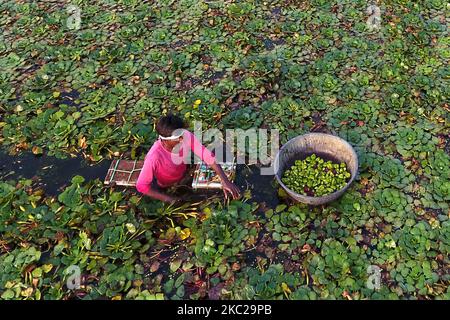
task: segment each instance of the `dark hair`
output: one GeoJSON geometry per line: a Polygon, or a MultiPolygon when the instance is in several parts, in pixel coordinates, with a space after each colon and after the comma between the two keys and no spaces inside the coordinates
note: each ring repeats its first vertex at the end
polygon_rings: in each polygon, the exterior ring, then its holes
{"type": "Polygon", "coordinates": [[[156,130],[158,134],[164,137],[168,137],[172,135],[173,131],[177,129],[185,128],[185,124],[181,118],[173,114],[169,114],[167,115],[159,118],[159,119],[156,126],[156,130]]]}

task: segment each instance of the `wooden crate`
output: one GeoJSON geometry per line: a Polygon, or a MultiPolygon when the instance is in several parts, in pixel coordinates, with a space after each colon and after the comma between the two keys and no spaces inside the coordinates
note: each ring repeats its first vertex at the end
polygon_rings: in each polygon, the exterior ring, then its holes
{"type": "Polygon", "coordinates": [[[104,184],[107,185],[113,184],[121,186],[135,186],[138,178],[143,166],[144,162],[143,160],[131,160],[117,159],[112,161],[109,169],[104,181],[104,184]]]}
{"type": "MultiPolygon", "coordinates": [[[[204,189],[222,189],[222,185],[219,178],[213,169],[212,169],[203,162],[197,164],[194,174],[192,185],[193,190],[204,189]]],[[[233,182],[235,177],[236,171],[236,165],[234,161],[233,162],[221,163],[220,164],[225,174],[230,181],[233,182]]]]}

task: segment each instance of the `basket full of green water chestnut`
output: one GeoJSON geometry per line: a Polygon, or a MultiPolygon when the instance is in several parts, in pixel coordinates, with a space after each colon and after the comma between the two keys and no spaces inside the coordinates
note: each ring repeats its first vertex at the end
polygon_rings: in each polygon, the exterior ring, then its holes
{"type": "Polygon", "coordinates": [[[275,177],[280,185],[292,200],[312,205],[322,205],[337,199],[347,190],[356,177],[358,170],[358,158],[356,153],[352,146],[346,141],[338,136],[322,133],[309,133],[295,137],[282,146],[278,152],[275,159],[274,168],[275,177]]]}

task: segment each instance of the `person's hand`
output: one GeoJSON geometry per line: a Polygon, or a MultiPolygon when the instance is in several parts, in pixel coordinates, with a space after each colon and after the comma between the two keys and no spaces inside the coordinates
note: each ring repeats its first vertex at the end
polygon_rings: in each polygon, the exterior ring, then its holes
{"type": "Polygon", "coordinates": [[[228,180],[222,182],[223,190],[225,198],[228,199],[228,193],[234,199],[238,199],[240,196],[239,188],[234,184],[228,180]]]}

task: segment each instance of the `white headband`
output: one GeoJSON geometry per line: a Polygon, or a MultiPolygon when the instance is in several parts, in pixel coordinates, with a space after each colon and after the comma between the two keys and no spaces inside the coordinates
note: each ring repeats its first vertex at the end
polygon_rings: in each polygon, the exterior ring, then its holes
{"type": "Polygon", "coordinates": [[[160,139],[165,140],[175,140],[179,138],[183,135],[184,131],[182,130],[180,134],[175,136],[164,137],[160,135],[159,136],[160,139]]]}

